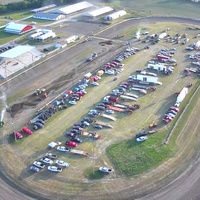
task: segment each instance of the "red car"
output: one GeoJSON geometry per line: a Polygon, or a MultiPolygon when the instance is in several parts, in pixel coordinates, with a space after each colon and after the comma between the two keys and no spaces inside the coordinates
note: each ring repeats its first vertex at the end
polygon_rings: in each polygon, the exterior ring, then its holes
{"type": "Polygon", "coordinates": [[[78,145],[78,144],[72,141],[67,141],[66,144],[66,146],[75,147],[79,146],[78,145]]]}
{"type": "Polygon", "coordinates": [[[179,108],[175,107],[171,106],[173,107],[170,107],[170,109],[176,111],[174,112],[179,112],[179,108]]]}
{"type": "Polygon", "coordinates": [[[20,139],[24,137],[23,136],[21,133],[18,132],[14,132],[12,133],[13,135],[16,139],[20,139]]]}
{"type": "Polygon", "coordinates": [[[29,129],[27,127],[23,127],[22,130],[24,132],[28,134],[29,135],[31,135],[33,132],[29,129]]]}

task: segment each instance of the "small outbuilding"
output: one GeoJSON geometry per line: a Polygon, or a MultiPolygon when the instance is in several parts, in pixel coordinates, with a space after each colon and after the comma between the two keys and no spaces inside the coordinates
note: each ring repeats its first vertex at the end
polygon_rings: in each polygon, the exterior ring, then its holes
{"type": "Polygon", "coordinates": [[[61,14],[53,13],[51,13],[37,12],[37,13],[33,15],[33,18],[45,20],[55,21],[65,18],[65,15],[61,14]]]}
{"type": "Polygon", "coordinates": [[[104,17],[105,20],[111,20],[109,21],[114,20],[127,14],[128,13],[124,10],[119,10],[121,11],[118,11],[104,17]]]}
{"type": "Polygon", "coordinates": [[[97,17],[110,12],[113,11],[113,8],[106,6],[101,8],[100,8],[96,10],[86,13],[83,14],[83,16],[93,18],[97,17]]]}
{"type": "Polygon", "coordinates": [[[32,25],[19,24],[15,23],[8,23],[5,28],[4,31],[8,33],[17,34],[22,34],[26,32],[30,31],[34,28],[33,27],[32,25]]]}

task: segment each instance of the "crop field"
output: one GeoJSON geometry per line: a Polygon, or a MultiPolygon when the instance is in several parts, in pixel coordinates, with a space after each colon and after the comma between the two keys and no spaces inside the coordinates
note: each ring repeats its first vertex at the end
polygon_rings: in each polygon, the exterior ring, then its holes
{"type": "Polygon", "coordinates": [[[179,0],[173,1],[175,0],[142,0],[138,1],[138,0],[133,1],[125,0],[116,0],[111,3],[111,4],[117,8],[127,8],[129,12],[133,13],[133,16],[137,14],[137,16],[144,16],[157,15],[161,16],[168,15],[178,16],[195,18],[199,18],[199,12],[200,4],[188,1],[179,0]]]}
{"type": "MultiPolygon", "coordinates": [[[[163,85],[157,87],[157,90],[139,98],[138,103],[141,104],[141,108],[130,115],[115,113],[113,116],[117,118],[117,122],[111,122],[105,119],[99,117],[98,120],[107,122],[115,127],[112,129],[104,129],[97,131],[103,138],[95,141],[89,138],[83,138],[84,142],[76,148],[85,151],[89,154],[89,158],[47,149],[47,144],[52,141],[58,140],[64,143],[68,139],[63,133],[68,130],[74,123],[79,121],[88,111],[113,89],[117,87],[120,83],[128,78],[130,74],[134,74],[136,69],[142,69],[146,66],[148,61],[161,49],[176,46],[162,41],[158,45],[150,46],[150,50],[142,50],[135,55],[124,61],[125,69],[118,77],[117,81],[113,81],[113,76],[104,75],[98,87],[90,86],[87,89],[88,94],[75,106],[70,107],[57,113],[46,122],[45,128],[37,131],[32,136],[26,136],[21,140],[14,142],[14,138],[7,134],[15,128],[11,125],[7,125],[8,129],[3,131],[2,141],[8,141],[8,144],[1,145],[1,151],[4,156],[1,164],[3,168],[7,168],[9,172],[13,172],[6,175],[11,179],[15,179],[16,184],[20,184],[22,188],[27,189],[31,188],[39,194],[46,197],[50,196],[54,197],[59,193],[58,199],[63,199],[63,197],[78,198],[86,198],[91,199],[98,194],[98,199],[108,199],[106,196],[106,190],[119,200],[122,197],[118,193],[132,185],[136,185],[140,174],[150,176],[149,173],[161,164],[165,164],[169,158],[175,155],[179,147],[174,143],[179,134],[174,135],[169,145],[163,145],[170,128],[173,124],[166,126],[161,121],[163,115],[176,100],[174,93],[180,90],[190,82],[196,83],[196,76],[185,77],[183,70],[190,65],[190,61],[186,57],[185,45],[176,45],[177,51],[174,57],[178,63],[173,74],[169,76],[159,75],[159,80],[163,85]],[[70,167],[66,169],[60,174],[56,174],[49,172],[45,169],[36,174],[32,174],[29,170],[31,163],[45,155],[49,151],[57,154],[60,159],[70,163],[70,167]],[[149,139],[144,143],[136,143],[134,137],[141,129],[146,129],[153,121],[157,121],[159,124],[157,133],[149,136],[149,139]],[[114,167],[114,171],[111,175],[106,176],[98,172],[98,167],[103,165],[114,167]],[[15,164],[12,163],[15,159],[15,164]]],[[[175,35],[177,31],[183,34],[186,30],[192,42],[197,31],[187,30],[188,25],[181,25],[165,23],[160,24],[156,23],[145,27],[147,30],[159,32],[165,28],[171,27],[170,34],[175,35]]],[[[132,36],[137,27],[123,31],[133,40],[132,36]]],[[[87,128],[86,131],[95,130],[92,128],[87,128]]],[[[138,44],[141,49],[143,44],[138,44]]],[[[22,113],[17,116],[23,116],[22,113]]],[[[192,90],[189,94],[191,96],[192,90]]],[[[86,51],[87,54],[91,53],[86,51]]],[[[143,178],[140,180],[145,181],[143,178]]]]}

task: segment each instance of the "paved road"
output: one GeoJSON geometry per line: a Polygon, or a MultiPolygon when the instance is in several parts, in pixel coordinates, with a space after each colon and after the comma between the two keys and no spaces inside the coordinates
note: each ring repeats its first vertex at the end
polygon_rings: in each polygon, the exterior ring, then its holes
{"type": "MultiPolygon", "coordinates": [[[[197,162],[192,166],[181,176],[176,180],[167,186],[147,196],[140,199],[141,200],[170,200],[200,200],[200,189],[199,191],[200,183],[200,164],[198,159],[197,162]]],[[[128,20],[113,27],[108,29],[97,35],[99,37],[103,37],[112,38],[121,32],[122,29],[126,28],[142,23],[148,23],[160,21],[171,21],[175,22],[193,24],[200,25],[200,20],[190,19],[184,19],[176,17],[152,17],[148,18],[132,20],[128,20]]],[[[1,191],[0,196],[1,200],[19,199],[21,200],[26,199],[30,199],[22,193],[8,185],[2,178],[2,173],[0,183],[1,184],[0,191],[1,191]]],[[[34,80],[35,76],[34,70],[31,74],[26,74],[22,77],[17,78],[19,79],[14,80],[12,84],[10,83],[6,86],[9,90],[9,95],[13,91],[27,83],[27,82],[23,80],[27,79],[34,80]]],[[[71,54],[71,57],[76,51],[78,54],[79,48],[76,47],[75,49],[72,49],[68,56],[71,54]]],[[[53,60],[47,62],[46,66],[51,66],[53,61],[53,60]]],[[[54,58],[60,62],[63,62],[58,57],[54,58]]],[[[193,117],[199,117],[197,111],[193,117]]],[[[199,123],[197,127],[199,131],[199,123]]],[[[45,74],[41,74],[40,79],[43,75],[45,74]]],[[[47,71],[50,69],[44,69],[47,71]]],[[[74,64],[73,62],[69,64],[74,64]]]]}

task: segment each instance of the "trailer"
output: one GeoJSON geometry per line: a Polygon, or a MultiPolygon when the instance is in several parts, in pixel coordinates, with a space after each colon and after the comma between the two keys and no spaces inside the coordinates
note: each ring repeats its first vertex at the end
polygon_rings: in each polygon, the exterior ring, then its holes
{"type": "Polygon", "coordinates": [[[137,100],[136,98],[124,95],[120,95],[120,98],[126,100],[138,101],[137,100]]]}
{"type": "Polygon", "coordinates": [[[100,116],[111,120],[114,121],[118,120],[114,117],[106,114],[101,114],[100,116]]]}
{"type": "Polygon", "coordinates": [[[100,135],[95,132],[84,132],[84,130],[81,134],[81,135],[91,138],[95,139],[99,139],[102,137],[100,135]]]}
{"type": "MultiPolygon", "coordinates": [[[[127,91],[124,95],[132,97],[136,99],[140,98],[139,97],[139,96],[131,93],[127,93],[127,91]]],[[[146,88],[146,87],[145,86],[145,88],[146,88]]]]}
{"type": "Polygon", "coordinates": [[[115,128],[113,126],[107,123],[102,122],[100,121],[96,121],[95,123],[96,125],[100,125],[107,128],[115,128]]]}
{"type": "Polygon", "coordinates": [[[151,69],[159,71],[166,71],[167,70],[167,66],[158,64],[148,64],[147,67],[147,69],[151,69]]]}
{"type": "Polygon", "coordinates": [[[113,106],[116,107],[124,109],[128,108],[127,107],[127,105],[120,104],[118,103],[114,103],[113,106]]]}
{"type": "Polygon", "coordinates": [[[177,97],[177,98],[176,102],[179,103],[181,103],[184,99],[188,92],[188,88],[186,87],[184,87],[181,91],[177,97]]]}
{"type": "Polygon", "coordinates": [[[133,89],[134,88],[147,89],[147,87],[146,86],[138,85],[132,85],[133,89]]]}
{"type": "Polygon", "coordinates": [[[106,105],[107,109],[108,109],[118,112],[123,112],[126,111],[122,108],[119,108],[114,106],[106,105]]]}
{"type": "Polygon", "coordinates": [[[70,153],[72,153],[85,156],[89,156],[90,155],[86,152],[81,150],[73,149],[72,149],[71,148],[70,153]]]}

